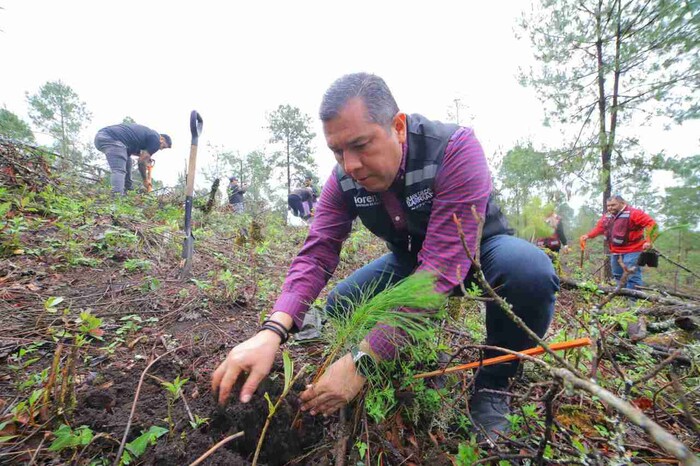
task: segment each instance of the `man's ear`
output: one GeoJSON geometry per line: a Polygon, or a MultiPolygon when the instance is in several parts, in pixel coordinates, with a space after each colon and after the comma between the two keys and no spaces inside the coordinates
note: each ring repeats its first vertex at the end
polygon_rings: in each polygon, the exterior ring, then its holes
{"type": "Polygon", "coordinates": [[[407,129],[406,114],[399,111],[394,117],[392,121],[392,128],[396,131],[399,142],[403,144],[406,140],[407,129]]]}

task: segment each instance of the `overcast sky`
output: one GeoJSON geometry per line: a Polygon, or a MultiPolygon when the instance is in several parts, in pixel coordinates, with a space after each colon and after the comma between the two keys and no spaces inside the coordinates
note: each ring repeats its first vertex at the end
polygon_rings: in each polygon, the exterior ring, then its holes
{"type": "MultiPolygon", "coordinates": [[[[33,94],[47,81],[60,79],[73,88],[94,115],[83,139],[90,140],[99,128],[120,122],[126,116],[173,137],[174,148],[158,154],[154,177],[172,185],[189,152],[189,112],[196,108],[205,119],[198,168],[212,160],[205,143],[245,152],[266,147],[265,115],[282,103],[297,106],[312,117],[316,134],[315,153],[321,180],[326,178],[335,162],[325,146],[317,114],[321,96],[330,83],[343,74],[359,71],[375,72],[386,80],[403,111],[443,120],[456,97],[464,104],[462,123],[472,124],[488,155],[507,150],[520,141],[531,139],[537,147],[558,144],[557,130],[542,128],[543,111],[533,91],[521,87],[517,81],[518,68],[533,64],[529,41],[515,39],[513,29],[528,0],[427,2],[362,0],[344,1],[258,1],[254,2],[125,0],[114,2],[66,0],[0,0],[0,49],[3,70],[0,74],[0,103],[27,120],[26,90],[33,94]]],[[[687,125],[671,133],[645,130],[644,146],[651,152],[663,149],[682,156],[698,153],[698,126],[687,125]]]]}

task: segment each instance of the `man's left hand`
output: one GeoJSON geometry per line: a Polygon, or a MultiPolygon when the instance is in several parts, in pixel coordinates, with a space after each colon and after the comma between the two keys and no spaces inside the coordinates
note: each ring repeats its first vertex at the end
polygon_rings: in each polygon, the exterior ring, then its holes
{"type": "Polygon", "coordinates": [[[307,386],[307,389],[299,396],[303,403],[301,409],[305,411],[309,410],[312,415],[320,414],[329,415],[334,413],[347,404],[360,392],[365,383],[366,379],[357,373],[351,354],[348,354],[331,365],[315,384],[307,386]]]}
{"type": "Polygon", "coordinates": [[[650,242],[645,242],[643,245],[643,250],[646,251],[652,248],[653,246],[654,245],[650,242]]]}

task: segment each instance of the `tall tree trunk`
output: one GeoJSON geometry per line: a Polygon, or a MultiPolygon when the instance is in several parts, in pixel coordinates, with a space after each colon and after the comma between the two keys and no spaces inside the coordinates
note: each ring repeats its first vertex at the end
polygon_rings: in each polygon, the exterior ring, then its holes
{"type": "Polygon", "coordinates": [[[287,130],[286,145],[287,145],[286,149],[287,153],[287,176],[288,196],[291,192],[291,172],[290,149],[290,139],[289,130],[287,130]]]}
{"type": "Polygon", "coordinates": [[[68,152],[68,146],[66,138],[65,119],[65,103],[63,97],[63,95],[59,95],[60,104],[59,109],[60,113],[61,135],[61,154],[63,158],[62,164],[64,171],[70,168],[69,160],[70,156],[68,152]]]}
{"type": "MultiPolygon", "coordinates": [[[[604,213],[606,210],[606,204],[611,194],[612,189],[611,182],[611,163],[612,149],[606,127],[607,106],[605,88],[605,76],[603,50],[602,11],[602,0],[599,0],[596,12],[596,44],[597,66],[598,99],[599,121],[599,131],[598,140],[601,153],[603,191],[602,208],[604,213]]],[[[604,276],[607,281],[612,277],[612,273],[610,263],[607,259],[610,252],[608,242],[604,241],[603,245],[605,257],[604,276]]]]}

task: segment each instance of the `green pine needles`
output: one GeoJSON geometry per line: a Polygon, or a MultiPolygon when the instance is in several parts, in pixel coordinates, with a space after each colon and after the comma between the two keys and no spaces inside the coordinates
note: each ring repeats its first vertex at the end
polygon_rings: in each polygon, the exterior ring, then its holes
{"type": "Polygon", "coordinates": [[[339,311],[329,318],[333,331],[326,334],[329,345],[329,354],[336,354],[357,344],[378,324],[385,324],[405,332],[409,339],[424,335],[429,326],[429,321],[439,317],[439,311],[443,306],[445,296],[434,291],[435,279],[434,275],[428,272],[418,272],[376,294],[377,282],[359,291],[359,300],[352,302],[347,298],[344,303],[350,311],[346,313],[339,311]],[[421,309],[427,312],[405,311],[401,308],[421,309]]]}

